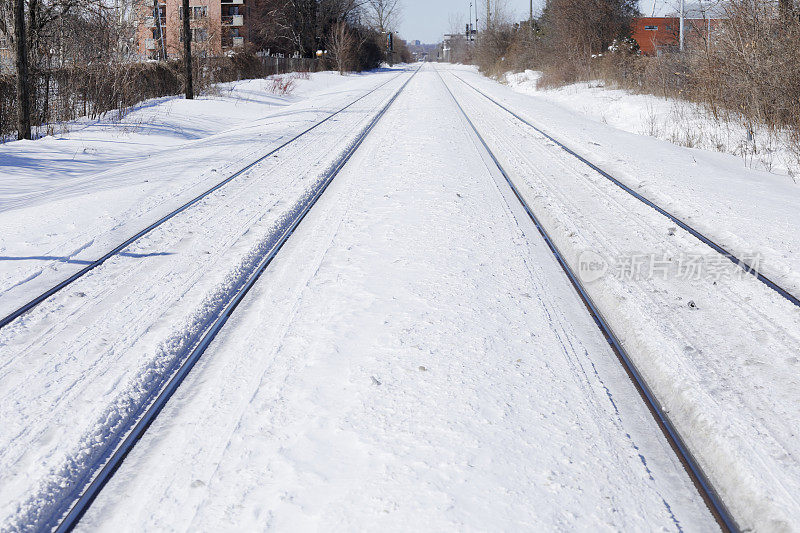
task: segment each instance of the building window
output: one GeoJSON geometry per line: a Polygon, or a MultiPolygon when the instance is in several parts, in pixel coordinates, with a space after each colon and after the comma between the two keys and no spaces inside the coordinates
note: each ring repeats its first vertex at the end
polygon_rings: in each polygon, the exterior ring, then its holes
{"type": "MultiPolygon", "coordinates": [[[[206,28],[191,28],[192,42],[206,42],[209,40],[208,36],[208,32],[206,28]]],[[[180,42],[184,41],[183,37],[183,33],[181,31],[180,42]]]]}
{"type": "MultiPolygon", "coordinates": [[[[189,12],[190,16],[190,20],[205,18],[207,17],[207,6],[191,6],[189,12]]],[[[183,18],[183,10],[182,7],[179,11],[181,21],[183,18]]]]}
{"type": "Polygon", "coordinates": [[[659,26],[647,25],[643,28],[646,30],[653,31],[657,31],[659,26]]]}

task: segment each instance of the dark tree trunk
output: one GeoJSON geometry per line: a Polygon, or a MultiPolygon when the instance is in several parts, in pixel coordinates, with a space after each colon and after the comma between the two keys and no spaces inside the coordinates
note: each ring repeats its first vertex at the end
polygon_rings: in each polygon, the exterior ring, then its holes
{"type": "Polygon", "coordinates": [[[27,39],[25,28],[24,0],[14,0],[14,17],[15,21],[14,36],[16,48],[16,55],[15,59],[16,75],[18,130],[18,139],[31,139],[31,125],[28,68],[27,39]]]}
{"type": "Polygon", "coordinates": [[[192,67],[191,44],[192,34],[191,36],[189,5],[189,0],[183,0],[183,28],[184,50],[185,86],[185,99],[193,99],[193,76],[192,67]]]}

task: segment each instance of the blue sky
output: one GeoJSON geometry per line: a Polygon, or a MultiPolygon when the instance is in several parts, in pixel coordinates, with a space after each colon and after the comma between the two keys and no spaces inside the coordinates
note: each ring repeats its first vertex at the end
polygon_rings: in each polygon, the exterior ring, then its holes
{"type": "MultiPolygon", "coordinates": [[[[470,0],[400,0],[403,6],[400,27],[400,35],[407,40],[419,40],[429,43],[440,42],[442,34],[449,32],[450,20],[450,13],[460,13],[465,23],[468,17],[470,0]]],[[[529,10],[529,0],[507,0],[508,8],[516,18],[527,17],[529,10]]],[[[534,10],[540,4],[544,0],[534,0],[534,10]]]]}

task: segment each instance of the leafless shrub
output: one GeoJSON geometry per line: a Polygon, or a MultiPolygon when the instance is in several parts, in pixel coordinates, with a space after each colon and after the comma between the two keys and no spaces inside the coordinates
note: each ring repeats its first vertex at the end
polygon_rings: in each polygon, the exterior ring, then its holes
{"type": "Polygon", "coordinates": [[[268,89],[271,93],[283,96],[291,94],[295,87],[295,78],[291,76],[277,76],[269,79],[268,89]]]}

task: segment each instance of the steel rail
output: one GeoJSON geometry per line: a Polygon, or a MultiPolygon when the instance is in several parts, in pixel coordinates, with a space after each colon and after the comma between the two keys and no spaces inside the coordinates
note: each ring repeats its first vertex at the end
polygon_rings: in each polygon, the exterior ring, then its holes
{"type": "Polygon", "coordinates": [[[626,192],[667,218],[680,227],[754,277],[795,306],[800,307],[800,299],[760,272],[757,268],[746,261],[741,259],[696,229],[623,183],[601,168],[580,155],[560,141],[522,117],[482,91],[466,81],[455,73],[450,73],[464,84],[520,121],[530,127],[555,144],[564,151],[577,159],[613,183],[626,192]]]}
{"type": "Polygon", "coordinates": [[[130,245],[177,215],[210,195],[263,161],[345,111],[363,99],[377,91],[403,74],[402,72],[367,92],[352,102],[331,114],[272,150],[253,161],[218,183],[138,232],[83,268],[0,319],[0,330],[50,297],[71,284],[119,253],[130,245]]]}
{"type": "Polygon", "coordinates": [[[217,319],[210,326],[186,359],[166,384],[160,393],[122,441],[58,523],[55,532],[60,533],[72,531],[98,494],[122,463],[126,456],[139,440],[219,333],[231,315],[260,277],[286,242],[342,169],[352,157],[383,116],[418,72],[418,67],[360,134],[348,150],[335,164],[327,174],[322,184],[265,256],[242,287],[230,301],[217,319]]]}
{"type": "Polygon", "coordinates": [[[437,69],[437,74],[466,121],[528,215],[551,251],[592,317],[625,369],[665,437],[686,469],[687,473],[723,531],[738,532],[740,529],[726,506],[664,410],[658,400],[607,321],[536,215],[490,148],[476,127],[443,79],[437,69]]]}

